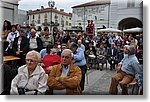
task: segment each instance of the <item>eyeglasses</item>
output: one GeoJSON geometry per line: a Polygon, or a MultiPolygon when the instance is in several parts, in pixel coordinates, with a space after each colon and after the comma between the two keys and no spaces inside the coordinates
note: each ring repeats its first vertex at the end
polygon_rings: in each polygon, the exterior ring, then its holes
{"type": "Polygon", "coordinates": [[[26,59],[27,62],[32,62],[32,63],[36,61],[31,59],[26,59]]]}
{"type": "Polygon", "coordinates": [[[72,57],[67,56],[61,56],[61,58],[63,58],[68,59],[72,57]]]}

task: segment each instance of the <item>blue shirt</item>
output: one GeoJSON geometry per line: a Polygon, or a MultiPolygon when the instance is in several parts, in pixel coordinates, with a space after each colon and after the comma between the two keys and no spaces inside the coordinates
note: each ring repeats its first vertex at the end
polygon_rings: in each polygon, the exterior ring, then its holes
{"type": "Polygon", "coordinates": [[[110,45],[113,41],[112,37],[111,36],[108,40],[108,41],[110,45]]]}
{"type": "Polygon", "coordinates": [[[48,54],[46,49],[47,48],[43,49],[40,51],[41,57],[41,58],[45,58],[43,57],[48,54]]]}
{"type": "Polygon", "coordinates": [[[143,72],[142,67],[141,67],[137,58],[135,55],[131,55],[129,56],[125,56],[119,64],[122,64],[121,70],[127,73],[128,74],[130,74],[134,76],[136,73],[140,73],[143,72]]]}
{"type": "Polygon", "coordinates": [[[142,89],[143,89],[143,72],[139,72],[141,73],[138,73],[138,80],[137,78],[139,88],[142,89]]]}
{"type": "Polygon", "coordinates": [[[75,53],[73,57],[75,61],[75,63],[74,64],[78,66],[82,66],[86,65],[86,60],[84,54],[84,52],[82,48],[77,48],[77,51],[76,49],[75,53]]]}
{"type": "Polygon", "coordinates": [[[71,66],[66,66],[62,65],[62,72],[61,77],[66,77],[69,71],[70,67],[71,66]]]}

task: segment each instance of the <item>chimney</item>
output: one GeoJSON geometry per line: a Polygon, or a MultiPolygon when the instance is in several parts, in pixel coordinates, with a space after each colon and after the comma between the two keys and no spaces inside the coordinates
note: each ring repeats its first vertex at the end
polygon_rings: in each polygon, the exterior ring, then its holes
{"type": "Polygon", "coordinates": [[[60,9],[61,12],[64,12],[64,9],[60,9]]]}
{"type": "Polygon", "coordinates": [[[44,9],[44,6],[41,6],[41,9],[44,9]]]}
{"type": "Polygon", "coordinates": [[[27,12],[32,12],[32,10],[30,10],[27,12]]]}

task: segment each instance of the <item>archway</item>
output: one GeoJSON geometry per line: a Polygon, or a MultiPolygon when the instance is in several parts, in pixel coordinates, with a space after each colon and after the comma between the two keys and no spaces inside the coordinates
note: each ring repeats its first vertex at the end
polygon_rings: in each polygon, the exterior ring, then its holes
{"type": "Polygon", "coordinates": [[[142,28],[143,26],[142,22],[136,18],[126,18],[122,20],[121,20],[118,25],[118,29],[122,30],[125,29],[133,28],[138,27],[142,28]]]}

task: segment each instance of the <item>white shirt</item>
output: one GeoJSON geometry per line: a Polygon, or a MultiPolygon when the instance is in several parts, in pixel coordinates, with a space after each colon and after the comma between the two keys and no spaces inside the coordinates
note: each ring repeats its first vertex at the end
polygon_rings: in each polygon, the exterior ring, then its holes
{"type": "Polygon", "coordinates": [[[82,43],[80,47],[78,44],[78,47],[83,49],[83,51],[85,51],[85,47],[82,43]]]}
{"type": "Polygon", "coordinates": [[[112,49],[112,56],[113,54],[113,50],[115,49],[112,49]]]}
{"type": "Polygon", "coordinates": [[[18,49],[16,50],[20,51],[20,46],[22,38],[19,38],[18,40],[17,47],[18,45],[18,49]]]}
{"type": "Polygon", "coordinates": [[[15,38],[19,36],[19,32],[18,34],[17,31],[15,32],[10,32],[7,37],[6,41],[10,42],[9,43],[8,47],[9,45],[9,48],[12,48],[12,44],[13,44],[15,38]]]}
{"type": "Polygon", "coordinates": [[[34,38],[31,37],[30,40],[29,44],[30,42],[30,47],[29,45],[30,49],[35,49],[39,46],[37,46],[37,42],[36,37],[34,38]]]}

